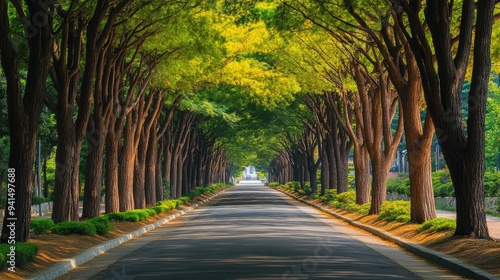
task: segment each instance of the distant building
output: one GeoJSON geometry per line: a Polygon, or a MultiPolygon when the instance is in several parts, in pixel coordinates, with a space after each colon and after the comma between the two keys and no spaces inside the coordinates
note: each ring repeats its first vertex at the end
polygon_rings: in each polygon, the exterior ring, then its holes
{"type": "Polygon", "coordinates": [[[242,173],[242,180],[258,180],[258,175],[256,171],[254,166],[247,166],[242,173]]]}

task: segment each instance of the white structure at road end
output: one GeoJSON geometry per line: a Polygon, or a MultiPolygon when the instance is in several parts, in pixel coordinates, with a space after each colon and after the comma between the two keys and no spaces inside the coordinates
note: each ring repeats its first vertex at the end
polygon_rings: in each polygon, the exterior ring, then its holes
{"type": "Polygon", "coordinates": [[[246,169],[242,172],[242,180],[252,180],[252,181],[260,179],[259,178],[254,166],[248,166],[244,168],[246,169]]]}

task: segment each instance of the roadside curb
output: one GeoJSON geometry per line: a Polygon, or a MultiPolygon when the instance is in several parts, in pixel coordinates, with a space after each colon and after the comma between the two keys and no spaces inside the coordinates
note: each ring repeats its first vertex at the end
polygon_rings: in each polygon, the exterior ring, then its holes
{"type": "Polygon", "coordinates": [[[232,188],[227,188],[200,201],[176,213],[170,215],[151,224],[142,227],[134,231],[88,249],[84,251],[72,258],[66,259],[50,267],[39,274],[28,278],[30,280],[51,280],[61,276],[80,265],[98,256],[109,250],[118,246],[136,237],[138,237],[156,228],[169,222],[174,219],[183,215],[197,208],[201,205],[209,201],[232,188]]]}
{"type": "Polygon", "coordinates": [[[396,244],[411,253],[455,272],[461,275],[475,279],[500,279],[494,275],[480,269],[474,266],[464,263],[456,258],[439,252],[435,251],[405,240],[380,229],[367,225],[361,223],[348,218],[323,207],[302,199],[286,192],[276,189],[282,193],[287,195],[296,200],[335,217],[346,222],[351,225],[367,231],[376,236],[396,244]]]}

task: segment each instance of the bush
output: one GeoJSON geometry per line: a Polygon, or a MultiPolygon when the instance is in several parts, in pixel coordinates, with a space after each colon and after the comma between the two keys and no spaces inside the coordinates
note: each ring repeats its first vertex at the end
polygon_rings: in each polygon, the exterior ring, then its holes
{"type": "Polygon", "coordinates": [[[150,216],[155,215],[156,215],[156,211],[153,209],[137,209],[133,210],[129,210],[123,213],[126,213],[134,215],[134,214],[137,215],[138,219],[138,220],[135,221],[142,221],[148,219],[150,216]]]}
{"type": "Polygon", "coordinates": [[[55,225],[52,219],[48,218],[44,219],[35,219],[31,220],[30,225],[30,229],[36,234],[38,234],[49,233],[51,230],[55,225]]]}
{"type": "Polygon", "coordinates": [[[64,235],[77,234],[89,236],[95,236],[96,234],[96,228],[93,223],[87,221],[83,222],[79,222],[70,221],[66,222],[63,222],[55,225],[52,229],[52,233],[60,235],[64,235]]]}
{"type": "Polygon", "coordinates": [[[169,211],[176,208],[177,206],[175,201],[171,200],[163,200],[165,201],[161,201],[157,202],[157,206],[160,206],[164,208],[163,212],[169,211]]]}
{"type": "Polygon", "coordinates": [[[325,191],[325,195],[320,198],[323,202],[336,201],[337,199],[337,190],[335,189],[328,189],[325,191]]]}
{"type": "Polygon", "coordinates": [[[303,189],[303,191],[305,195],[309,195],[313,193],[313,192],[312,188],[308,185],[305,185],[303,189]]]}
{"type": "MultiPolygon", "coordinates": [[[[120,212],[110,213],[106,214],[106,215],[110,221],[121,221],[136,222],[141,221],[145,219],[149,216],[146,212],[139,212],[136,210],[128,210],[130,211],[120,212]]],[[[156,213],[156,212],[153,208],[152,210],[156,213]]]]}
{"type": "Polygon", "coordinates": [[[410,195],[410,183],[409,179],[408,174],[404,173],[398,173],[398,175],[394,177],[388,179],[387,188],[387,192],[390,193],[398,194],[403,195],[410,195]]]}
{"type": "Polygon", "coordinates": [[[500,173],[489,172],[485,172],[484,184],[485,194],[488,197],[496,197],[500,196],[500,173]]]}
{"type": "Polygon", "coordinates": [[[395,200],[397,201],[387,201],[382,204],[380,213],[379,214],[379,219],[384,220],[390,221],[394,221],[398,220],[402,221],[406,220],[406,216],[410,217],[410,203],[411,202],[407,201],[395,200]]]}
{"type": "Polygon", "coordinates": [[[43,203],[51,201],[49,198],[46,198],[42,196],[33,196],[32,199],[32,205],[42,204],[43,203]]]}
{"type": "Polygon", "coordinates": [[[356,192],[352,190],[350,190],[337,195],[337,199],[340,204],[355,204],[356,202],[356,192]]]}
{"type": "Polygon", "coordinates": [[[8,265],[7,263],[10,259],[10,257],[6,255],[10,253],[10,247],[13,246],[15,247],[15,256],[16,266],[21,267],[34,260],[39,250],[39,248],[37,245],[29,243],[16,243],[15,245],[5,244],[0,244],[0,270],[6,269],[8,265]]]}
{"type": "Polygon", "coordinates": [[[431,232],[452,231],[456,229],[456,221],[451,219],[443,218],[437,218],[425,222],[420,225],[418,229],[422,231],[426,230],[427,231],[431,232]]]}
{"type": "Polygon", "coordinates": [[[277,182],[271,182],[270,184],[269,182],[269,187],[274,188],[278,187],[279,186],[281,185],[277,182]]]}
{"type": "Polygon", "coordinates": [[[96,229],[96,233],[99,235],[107,235],[111,228],[111,224],[108,217],[106,216],[99,216],[101,217],[96,217],[92,218],[87,221],[88,222],[94,225],[96,229]]]}

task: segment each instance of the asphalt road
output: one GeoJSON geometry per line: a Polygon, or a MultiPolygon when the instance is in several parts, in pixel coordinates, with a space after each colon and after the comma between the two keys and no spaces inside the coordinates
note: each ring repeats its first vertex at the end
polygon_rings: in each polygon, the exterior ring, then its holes
{"type": "Polygon", "coordinates": [[[260,185],[240,185],[172,223],[125,245],[113,249],[65,275],[61,279],[199,279],[390,279],[458,279],[452,275],[396,248],[386,245],[376,238],[360,232],[321,214],[309,207],[299,204],[283,194],[260,185]]]}

